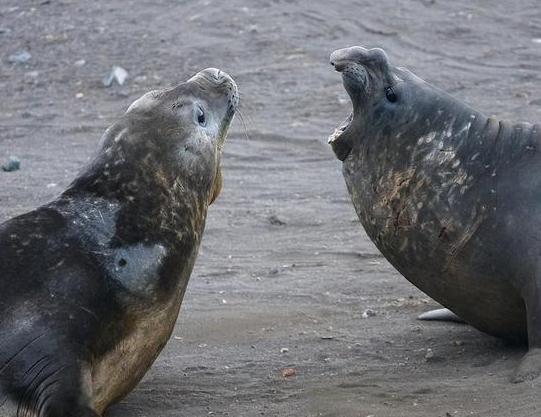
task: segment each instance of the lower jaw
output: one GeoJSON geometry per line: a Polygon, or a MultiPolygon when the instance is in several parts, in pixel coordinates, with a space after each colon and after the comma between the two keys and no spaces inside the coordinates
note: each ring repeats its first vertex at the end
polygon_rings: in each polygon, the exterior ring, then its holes
{"type": "Polygon", "coordinates": [[[337,139],[335,141],[331,142],[331,146],[337,158],[341,161],[344,162],[351,152],[352,148],[350,145],[337,139]]]}
{"type": "Polygon", "coordinates": [[[219,195],[221,191],[222,185],[222,178],[220,165],[218,165],[215,181],[214,181],[212,193],[209,205],[213,203],[217,198],[219,195]]]}
{"type": "Polygon", "coordinates": [[[351,114],[334,132],[330,137],[328,141],[332,148],[336,156],[340,161],[344,161],[349,155],[352,149],[352,147],[349,143],[346,132],[352,122],[353,114],[351,114]]]}

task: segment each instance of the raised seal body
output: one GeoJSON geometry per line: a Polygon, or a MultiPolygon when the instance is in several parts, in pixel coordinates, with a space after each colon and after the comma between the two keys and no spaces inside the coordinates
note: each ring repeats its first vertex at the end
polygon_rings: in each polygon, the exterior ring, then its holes
{"type": "Polygon", "coordinates": [[[216,69],[206,69],[174,89],[150,92],[132,104],[126,113],[104,133],[97,155],[60,197],[44,206],[3,223],[0,230],[0,416],[99,416],[107,406],[123,397],[138,383],[166,343],[172,331],[201,240],[208,206],[217,196],[221,187],[220,151],[238,102],[237,86],[228,75],[216,69]]]}
{"type": "Polygon", "coordinates": [[[416,286],[473,326],[492,335],[515,341],[528,341],[530,350],[516,376],[517,380],[539,376],[541,365],[538,350],[541,346],[541,152],[541,126],[524,123],[512,124],[491,119],[430,85],[404,69],[390,66],[383,50],[352,47],[334,52],[331,57],[332,66],[342,73],[344,85],[353,103],[352,115],[329,140],[338,158],[343,161],[343,173],[355,209],[368,235],[382,253],[400,273],[416,286]]]}

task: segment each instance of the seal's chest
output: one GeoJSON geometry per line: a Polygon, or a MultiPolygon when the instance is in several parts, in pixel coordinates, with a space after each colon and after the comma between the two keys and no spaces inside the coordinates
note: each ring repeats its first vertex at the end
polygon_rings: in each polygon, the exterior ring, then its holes
{"type": "Polygon", "coordinates": [[[169,339],[176,321],[181,301],[178,297],[174,297],[167,305],[150,312],[146,312],[144,317],[137,318],[138,322],[131,333],[116,342],[115,346],[95,363],[92,370],[93,401],[96,408],[101,411],[108,405],[125,395],[134,388],[152,364],[169,339]]]}
{"type": "Polygon", "coordinates": [[[417,226],[419,208],[422,208],[425,196],[422,188],[422,184],[415,175],[415,169],[405,169],[405,170],[376,173],[367,173],[362,171],[346,178],[349,191],[358,215],[369,235],[373,238],[386,235],[393,236],[401,235],[408,230],[417,226]]]}

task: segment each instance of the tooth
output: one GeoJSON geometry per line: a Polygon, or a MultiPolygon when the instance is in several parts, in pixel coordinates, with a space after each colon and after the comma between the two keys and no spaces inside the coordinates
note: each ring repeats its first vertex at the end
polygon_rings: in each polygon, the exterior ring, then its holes
{"type": "Polygon", "coordinates": [[[328,143],[331,143],[335,141],[336,139],[343,131],[338,128],[336,128],[333,133],[329,136],[328,141],[328,143]]]}

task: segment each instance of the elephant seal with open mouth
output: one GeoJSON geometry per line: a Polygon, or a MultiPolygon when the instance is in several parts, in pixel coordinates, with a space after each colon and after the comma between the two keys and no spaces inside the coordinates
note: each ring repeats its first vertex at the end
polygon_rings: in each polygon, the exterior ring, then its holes
{"type": "Polygon", "coordinates": [[[150,92],[132,104],[124,115],[105,132],[96,157],[57,199],[35,210],[0,224],[0,417],[97,417],[109,405],[126,395],[144,375],[170,337],[194,263],[203,232],[208,207],[218,195],[221,185],[220,162],[221,148],[238,103],[237,86],[228,75],[218,69],[207,69],[175,88],[150,92]]]}
{"type": "Polygon", "coordinates": [[[423,81],[407,70],[390,65],[383,50],[352,47],[336,51],[330,56],[331,63],[342,75],[343,83],[353,103],[353,112],[329,139],[336,156],[343,162],[343,173],[353,204],[367,234],[386,258],[408,280],[471,325],[489,334],[514,341],[527,341],[529,349],[514,377],[516,381],[538,377],[541,372],[541,126],[526,123],[512,124],[489,118],[423,81]]]}

